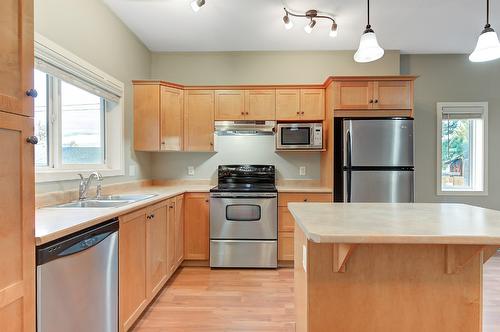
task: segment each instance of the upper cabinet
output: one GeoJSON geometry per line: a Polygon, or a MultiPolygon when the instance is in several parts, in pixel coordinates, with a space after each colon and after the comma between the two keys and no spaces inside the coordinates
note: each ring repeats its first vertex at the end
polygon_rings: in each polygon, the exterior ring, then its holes
{"type": "Polygon", "coordinates": [[[184,151],[205,152],[210,152],[214,151],[214,90],[185,90],[184,117],[184,151]]]}
{"type": "Polygon", "coordinates": [[[342,110],[367,110],[371,109],[388,110],[408,110],[413,108],[413,81],[409,80],[386,80],[374,81],[368,80],[342,81],[335,82],[336,88],[335,109],[342,110]]]}
{"type": "Polygon", "coordinates": [[[303,120],[312,121],[317,120],[319,121],[324,119],[325,109],[325,100],[324,89],[309,89],[276,89],[276,120],[303,120]]]}
{"type": "Polygon", "coordinates": [[[183,96],[184,92],[183,90],[166,87],[161,86],[161,93],[160,102],[161,106],[160,115],[161,120],[160,133],[160,150],[167,151],[181,151],[183,146],[183,104],[184,100],[183,96]]]}
{"type": "Polygon", "coordinates": [[[9,0],[2,3],[2,10],[0,14],[1,29],[2,29],[0,48],[0,111],[29,116],[33,116],[33,100],[36,96],[33,83],[33,64],[34,60],[33,31],[33,1],[23,0],[9,0]]]}
{"type": "Polygon", "coordinates": [[[276,94],[274,89],[272,90],[215,90],[215,120],[274,120],[276,116],[275,114],[276,102],[276,94]]]}

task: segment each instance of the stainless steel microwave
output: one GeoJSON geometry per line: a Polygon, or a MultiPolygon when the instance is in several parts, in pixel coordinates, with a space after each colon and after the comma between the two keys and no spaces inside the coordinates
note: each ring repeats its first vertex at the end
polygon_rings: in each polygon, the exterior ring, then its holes
{"type": "Polygon", "coordinates": [[[323,149],[323,128],[322,123],[281,123],[277,125],[276,146],[277,150],[290,149],[290,150],[297,149],[323,149]]]}

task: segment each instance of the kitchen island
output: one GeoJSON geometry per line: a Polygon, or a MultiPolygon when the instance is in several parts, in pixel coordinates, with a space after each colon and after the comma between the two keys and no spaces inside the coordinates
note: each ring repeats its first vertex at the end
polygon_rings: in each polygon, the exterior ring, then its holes
{"type": "Polygon", "coordinates": [[[500,212],[467,205],[455,204],[329,203],[290,203],[288,207],[297,224],[295,231],[295,265],[296,331],[320,332],[325,331],[362,332],[403,331],[407,332],[428,331],[450,332],[455,331],[482,332],[482,279],[483,265],[500,247],[500,212]]]}

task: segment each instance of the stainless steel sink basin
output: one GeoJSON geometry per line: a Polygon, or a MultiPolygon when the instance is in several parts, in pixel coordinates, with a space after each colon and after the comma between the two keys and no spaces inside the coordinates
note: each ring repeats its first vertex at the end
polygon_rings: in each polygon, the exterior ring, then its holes
{"type": "Polygon", "coordinates": [[[117,207],[132,203],[134,201],[122,200],[97,200],[91,199],[93,200],[89,200],[77,201],[54,206],[60,208],[104,208],[117,207]]]}
{"type": "Polygon", "coordinates": [[[96,200],[103,201],[121,201],[125,200],[126,201],[131,201],[135,202],[151,198],[157,195],[158,194],[125,194],[123,195],[116,195],[102,196],[98,198],[96,198],[96,200]]]}

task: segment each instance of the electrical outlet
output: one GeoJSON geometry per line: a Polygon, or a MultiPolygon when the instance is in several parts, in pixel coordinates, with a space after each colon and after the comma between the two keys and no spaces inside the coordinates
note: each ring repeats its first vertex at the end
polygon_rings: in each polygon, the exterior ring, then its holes
{"type": "Polygon", "coordinates": [[[306,174],[306,168],[305,166],[301,166],[300,168],[299,166],[299,175],[301,176],[305,176],[306,174]]]}
{"type": "Polygon", "coordinates": [[[137,169],[136,165],[129,165],[129,176],[133,177],[136,176],[137,170],[137,169]]]}
{"type": "Polygon", "coordinates": [[[195,171],[193,166],[188,166],[187,169],[188,176],[193,176],[195,175],[195,171]]]}

